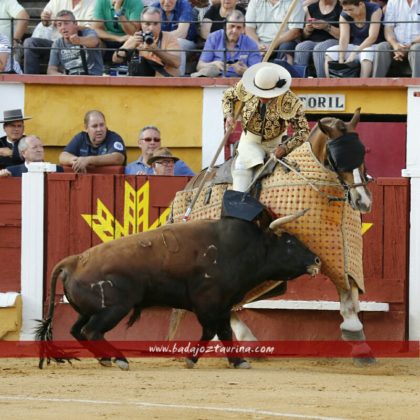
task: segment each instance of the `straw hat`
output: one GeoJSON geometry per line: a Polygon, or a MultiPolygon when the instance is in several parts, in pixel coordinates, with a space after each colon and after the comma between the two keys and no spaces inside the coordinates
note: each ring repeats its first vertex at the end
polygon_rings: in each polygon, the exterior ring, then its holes
{"type": "Polygon", "coordinates": [[[262,62],[249,67],[242,76],[242,82],[246,91],[260,98],[273,98],[281,95],[288,91],[290,87],[292,78],[289,72],[281,66],[273,63],[266,62],[262,62]]]}
{"type": "Polygon", "coordinates": [[[31,119],[31,117],[24,117],[21,109],[16,109],[14,110],[8,110],[4,111],[3,116],[4,114],[3,119],[0,123],[5,123],[17,121],[21,121],[29,119],[31,119]]]}
{"type": "Polygon", "coordinates": [[[164,159],[171,159],[175,162],[179,160],[180,159],[176,157],[172,155],[172,154],[168,148],[163,147],[155,150],[152,155],[148,160],[147,163],[148,165],[152,165],[155,161],[163,158],[164,159]]]}

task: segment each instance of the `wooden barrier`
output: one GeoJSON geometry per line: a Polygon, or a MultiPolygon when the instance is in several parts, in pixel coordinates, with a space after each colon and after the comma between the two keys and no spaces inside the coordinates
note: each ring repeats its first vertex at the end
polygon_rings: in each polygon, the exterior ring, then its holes
{"type": "MultiPolygon", "coordinates": [[[[156,177],[112,175],[108,174],[80,175],[66,173],[48,175],[46,194],[45,284],[46,298],[49,299],[49,278],[52,268],[60,259],[105,241],[136,232],[155,228],[166,220],[167,208],[176,191],[181,190],[189,178],[183,177],[156,177]]],[[[409,181],[403,178],[379,178],[371,187],[374,205],[371,213],[363,217],[364,227],[364,270],[367,293],[361,296],[361,301],[386,302],[391,306],[389,312],[361,312],[368,339],[402,340],[406,338],[407,322],[408,207],[409,195],[409,181]]],[[[338,339],[340,334],[338,326],[341,321],[338,311],[290,310],[247,310],[242,311],[244,318],[257,330],[259,339],[338,339]]],[[[20,291],[20,179],[0,179],[0,291],[20,291]]],[[[123,324],[110,334],[111,339],[165,339],[169,317],[169,309],[154,308],[145,311],[139,324],[126,331],[123,324]]],[[[288,284],[288,293],[280,298],[283,300],[324,301],[338,301],[334,285],[324,275],[312,279],[305,276],[288,284]]],[[[69,329],[77,315],[68,304],[59,303],[56,311],[55,332],[57,339],[69,338],[69,329]]],[[[198,338],[199,326],[191,314],[181,327],[178,338],[198,338]]],[[[63,294],[61,284],[57,294],[63,294]]]]}

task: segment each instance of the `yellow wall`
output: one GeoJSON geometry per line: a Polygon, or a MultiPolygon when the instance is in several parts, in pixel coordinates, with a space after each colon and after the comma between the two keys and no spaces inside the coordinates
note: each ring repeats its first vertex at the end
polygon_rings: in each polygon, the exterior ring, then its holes
{"type": "MultiPolygon", "coordinates": [[[[203,86],[147,86],[69,85],[27,83],[25,87],[25,113],[34,119],[26,121],[26,133],[38,134],[47,146],[46,159],[52,162],[58,162],[58,155],[74,135],[83,129],[83,117],[88,110],[98,109],[105,113],[108,127],[122,136],[128,148],[128,162],[135,160],[139,154],[137,143],[138,132],[144,125],[156,125],[161,129],[163,144],[171,148],[174,153],[189,164],[194,171],[201,170],[202,122],[203,86]]],[[[407,114],[407,86],[396,87],[359,85],[349,86],[325,86],[314,83],[308,87],[308,79],[302,82],[298,80],[293,83],[293,91],[298,94],[338,94],[345,95],[347,113],[353,112],[357,107],[362,106],[362,113],[373,114],[407,114]]]]}
{"type": "Polygon", "coordinates": [[[58,162],[58,155],[75,134],[83,130],[83,118],[86,112],[92,109],[98,109],[106,115],[108,128],[120,134],[128,147],[128,162],[136,159],[140,153],[137,144],[139,130],[146,125],[157,125],[161,131],[163,145],[170,147],[174,153],[187,162],[197,172],[201,167],[202,91],[200,87],[189,88],[126,86],[86,86],[27,84],[25,88],[25,113],[33,118],[26,122],[26,133],[38,134],[46,145],[61,147],[47,148],[46,159],[53,162],[58,162]]]}

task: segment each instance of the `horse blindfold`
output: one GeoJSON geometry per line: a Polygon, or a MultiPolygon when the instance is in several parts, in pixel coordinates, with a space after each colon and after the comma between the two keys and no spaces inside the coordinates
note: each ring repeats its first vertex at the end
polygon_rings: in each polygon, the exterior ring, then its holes
{"type": "Polygon", "coordinates": [[[344,172],[350,172],[361,165],[364,161],[365,152],[365,148],[359,138],[358,133],[348,133],[338,138],[330,141],[327,146],[328,150],[328,158],[332,167],[337,171],[344,172]]]}

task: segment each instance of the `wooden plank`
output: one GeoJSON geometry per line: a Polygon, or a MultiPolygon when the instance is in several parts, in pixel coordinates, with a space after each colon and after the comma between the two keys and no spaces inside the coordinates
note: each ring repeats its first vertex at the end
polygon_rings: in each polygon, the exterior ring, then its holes
{"type": "Polygon", "coordinates": [[[382,289],[389,297],[389,301],[404,301],[406,298],[408,254],[408,236],[409,232],[408,221],[409,214],[408,207],[408,189],[404,186],[389,186],[385,188],[384,206],[386,210],[384,224],[384,238],[383,242],[384,246],[384,277],[399,279],[397,283],[384,282],[382,289]]]}
{"type": "Polygon", "coordinates": [[[150,176],[148,178],[150,185],[150,205],[154,207],[158,207],[167,208],[173,199],[177,191],[183,190],[183,189],[188,182],[190,178],[188,177],[180,177],[158,176],[150,176]]]}
{"type": "MultiPolygon", "coordinates": [[[[69,226],[71,226],[70,215],[70,210],[71,206],[70,199],[70,180],[65,178],[48,178],[47,182],[46,201],[45,206],[46,212],[45,216],[46,232],[46,239],[44,243],[46,259],[44,280],[47,282],[44,286],[47,291],[46,296],[50,295],[50,279],[51,273],[55,265],[62,259],[70,255],[69,236],[69,226]]],[[[63,294],[63,288],[60,281],[57,288],[57,294],[63,294]]]]}
{"type": "Polygon", "coordinates": [[[5,202],[9,202],[20,203],[21,199],[21,179],[12,177],[6,177],[4,178],[0,178],[0,203],[5,202]]]}
{"type": "Polygon", "coordinates": [[[9,247],[7,248],[1,248],[0,253],[3,264],[0,264],[0,292],[6,292],[11,291],[20,292],[21,288],[20,276],[21,272],[20,269],[21,251],[20,247],[9,247]],[[7,262],[6,264],[3,262],[7,262]]]}
{"type": "MultiPolygon", "coordinates": [[[[115,238],[114,234],[115,228],[115,196],[114,175],[110,174],[99,174],[91,177],[92,183],[91,197],[92,209],[92,214],[99,214],[103,217],[102,224],[98,223],[97,226],[102,225],[104,230],[103,232],[106,236],[106,240],[111,240],[115,238]],[[105,208],[101,213],[98,207],[100,201],[105,208]]],[[[100,237],[92,230],[91,246],[97,245],[104,242],[103,238],[100,237]]]]}
{"type": "Polygon", "coordinates": [[[399,178],[388,177],[386,178],[380,177],[375,180],[376,184],[381,186],[384,185],[388,186],[393,185],[406,186],[407,188],[410,184],[410,180],[407,178],[397,177],[399,178]]]}
{"type": "MultiPolygon", "coordinates": [[[[363,235],[363,261],[364,275],[366,279],[371,278],[382,278],[383,254],[383,234],[384,212],[383,193],[384,195],[384,186],[378,186],[375,182],[370,185],[370,190],[372,194],[373,204],[371,212],[362,216],[362,223],[372,223],[372,227],[363,235]]],[[[365,285],[368,293],[369,294],[376,288],[367,281],[365,285]]],[[[373,300],[375,300],[373,296],[369,295],[373,300]]]]}
{"type": "Polygon", "coordinates": [[[93,214],[92,193],[92,175],[84,175],[77,175],[75,181],[70,184],[70,216],[69,233],[69,254],[75,254],[80,253],[92,246],[92,239],[93,233],[90,227],[82,217],[82,214],[93,214]]]}

